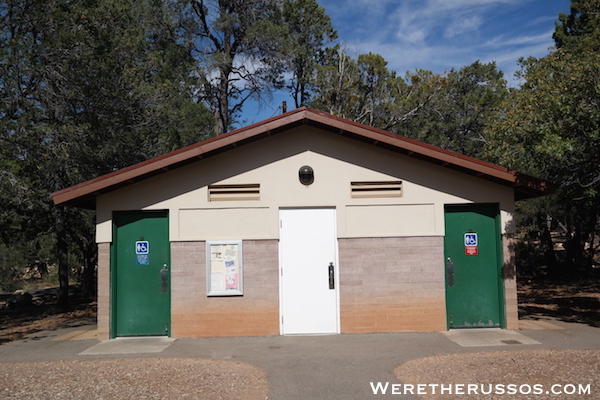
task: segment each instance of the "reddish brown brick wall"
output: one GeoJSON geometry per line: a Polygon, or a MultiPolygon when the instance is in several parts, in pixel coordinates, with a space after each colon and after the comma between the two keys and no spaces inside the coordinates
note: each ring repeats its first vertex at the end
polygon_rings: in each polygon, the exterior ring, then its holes
{"type": "Polygon", "coordinates": [[[98,243],[98,302],[97,319],[98,339],[102,340],[106,340],[110,338],[110,295],[111,291],[110,276],[110,243],[98,243]]]}
{"type": "Polygon", "coordinates": [[[443,237],[394,237],[383,238],[339,239],[339,246],[341,291],[340,295],[341,333],[391,332],[396,331],[437,331],[446,329],[445,292],[443,237]]]}
{"type": "Polygon", "coordinates": [[[172,242],[171,247],[172,325],[172,336],[177,337],[242,336],[279,335],[279,287],[278,264],[278,240],[248,240],[243,242],[243,265],[244,295],[228,297],[206,297],[206,245],[205,241],[193,242],[172,242]]]}

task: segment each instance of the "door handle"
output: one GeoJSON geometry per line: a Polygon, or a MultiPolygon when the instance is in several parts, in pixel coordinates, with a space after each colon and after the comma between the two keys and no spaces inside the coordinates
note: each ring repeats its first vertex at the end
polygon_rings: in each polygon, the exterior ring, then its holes
{"type": "Polygon", "coordinates": [[[161,277],[161,282],[162,294],[167,294],[168,292],[168,271],[167,266],[165,263],[160,271],[161,277]]]}
{"type": "Polygon", "coordinates": [[[446,262],[447,280],[447,284],[450,288],[454,286],[454,265],[450,257],[448,257],[446,262]]]}
{"type": "Polygon", "coordinates": [[[334,266],[332,262],[330,262],[328,267],[329,283],[329,289],[335,289],[335,281],[334,270],[334,266]]]}

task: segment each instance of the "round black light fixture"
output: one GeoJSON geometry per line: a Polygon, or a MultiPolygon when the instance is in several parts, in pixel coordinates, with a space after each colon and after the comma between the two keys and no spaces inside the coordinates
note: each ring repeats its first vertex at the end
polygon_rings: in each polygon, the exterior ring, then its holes
{"type": "Polygon", "coordinates": [[[314,173],[313,169],[309,166],[305,166],[300,167],[299,174],[299,178],[300,182],[304,185],[309,185],[313,183],[314,181],[314,173]]]}

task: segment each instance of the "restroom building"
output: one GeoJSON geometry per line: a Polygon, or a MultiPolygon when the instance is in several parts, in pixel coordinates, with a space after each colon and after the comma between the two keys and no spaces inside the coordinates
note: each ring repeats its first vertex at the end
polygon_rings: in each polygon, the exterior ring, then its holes
{"type": "Polygon", "coordinates": [[[301,108],[51,194],[56,204],[97,210],[96,238],[99,251],[98,280],[98,332],[100,340],[122,336],[165,335],[176,337],[245,336],[420,331],[438,331],[455,328],[496,327],[516,330],[518,321],[514,255],[515,201],[552,193],[550,184],[511,170],[307,108],[301,108]]]}

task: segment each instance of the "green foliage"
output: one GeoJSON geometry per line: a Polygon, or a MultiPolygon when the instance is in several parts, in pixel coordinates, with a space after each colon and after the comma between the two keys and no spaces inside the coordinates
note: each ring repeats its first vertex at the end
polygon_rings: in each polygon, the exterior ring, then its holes
{"type": "Polygon", "coordinates": [[[322,7],[314,0],[182,0],[171,3],[176,11],[183,36],[182,42],[186,44],[196,64],[194,75],[198,98],[211,110],[215,119],[214,134],[225,133],[239,117],[245,103],[251,98],[260,101],[270,97],[273,91],[287,87],[292,92],[297,106],[305,103],[312,90],[312,80],[317,63],[321,62],[326,51],[325,45],[338,37],[322,7]],[[286,73],[292,75],[286,85],[286,73]]]}
{"type": "Polygon", "coordinates": [[[21,287],[16,278],[18,273],[19,267],[25,265],[25,259],[22,253],[17,250],[2,243],[0,243],[0,293],[6,293],[13,292],[21,287]]]}
{"type": "Polygon", "coordinates": [[[583,51],[587,50],[596,51],[600,51],[600,3],[596,0],[571,0],[571,11],[569,15],[562,13],[559,14],[559,19],[556,23],[555,31],[553,35],[557,48],[562,49],[570,49],[576,51],[583,51]]]}
{"type": "Polygon", "coordinates": [[[548,216],[562,226],[565,234],[566,265],[573,269],[587,270],[593,262],[600,209],[600,167],[597,160],[600,149],[600,110],[597,103],[600,98],[600,53],[593,51],[575,51],[560,49],[543,58],[522,60],[525,82],[520,90],[515,91],[506,99],[494,123],[489,127],[486,154],[489,159],[499,163],[549,180],[559,185],[559,190],[554,200],[555,204],[546,211],[548,216]]]}
{"type": "Polygon", "coordinates": [[[402,78],[397,77],[396,73],[387,69],[387,62],[379,55],[370,53],[359,55],[357,59],[352,58],[341,48],[337,48],[330,56],[325,64],[318,66],[315,82],[316,91],[310,106],[344,118],[367,124],[383,129],[390,129],[411,112],[408,108],[412,106],[406,100],[412,97],[412,91],[402,78]]]}
{"type": "Polygon", "coordinates": [[[2,4],[2,18],[0,22],[0,94],[0,198],[4,206],[0,212],[2,242],[16,252],[28,246],[41,236],[53,238],[53,260],[58,263],[61,288],[61,301],[65,301],[70,266],[66,251],[79,258],[79,264],[94,268],[93,213],[54,207],[50,202],[49,193],[101,175],[205,138],[212,121],[206,106],[194,101],[195,88],[189,83],[193,60],[180,41],[173,16],[161,1],[99,0],[50,1],[20,0],[2,4]]]}
{"type": "Polygon", "coordinates": [[[497,70],[495,63],[484,64],[476,62],[457,71],[452,69],[446,76],[419,69],[407,73],[404,78],[398,77],[394,71],[389,71],[386,62],[382,56],[370,53],[361,55],[355,60],[339,48],[337,53],[330,58],[328,63],[318,67],[315,96],[309,105],[336,115],[444,148],[473,156],[479,156],[485,143],[484,128],[508,92],[502,72],[497,70]]]}
{"type": "Polygon", "coordinates": [[[330,50],[326,45],[337,38],[337,33],[332,27],[329,16],[325,14],[325,10],[314,0],[285,0],[283,4],[283,14],[284,22],[288,29],[285,51],[287,55],[287,67],[292,73],[292,77],[288,86],[292,93],[296,108],[305,105],[311,96],[314,89],[313,80],[318,65],[323,63],[330,50]]]}
{"type": "Polygon", "coordinates": [[[486,152],[491,158],[507,165],[553,181],[559,185],[557,195],[539,204],[537,215],[542,214],[560,234],[564,252],[557,258],[555,252],[548,250],[555,246],[548,232],[549,228],[540,221],[522,227],[526,235],[536,234],[544,251],[546,263],[553,272],[570,272],[589,273],[591,266],[597,263],[598,237],[600,210],[600,167],[598,163],[598,156],[600,149],[600,112],[598,105],[600,94],[600,2],[585,0],[572,0],[570,15],[560,14],[554,37],[558,50],[543,58],[522,60],[521,78],[525,81],[521,89],[512,93],[497,120],[490,128],[491,139],[486,152]]]}
{"type": "Polygon", "coordinates": [[[55,277],[50,276],[50,265],[56,262],[55,252],[53,246],[55,242],[51,235],[40,235],[32,240],[8,244],[0,243],[0,293],[5,292],[12,292],[18,289],[22,289],[24,282],[23,275],[28,275],[34,278],[33,280],[55,283],[55,277]]]}
{"type": "Polygon", "coordinates": [[[335,37],[328,18],[314,1],[285,1],[285,17],[283,2],[266,0],[185,0],[170,2],[159,0],[77,0],[67,1],[17,0],[0,4],[0,196],[3,206],[0,210],[0,243],[12,254],[17,254],[43,236],[54,242],[52,261],[58,263],[60,285],[65,290],[73,262],[93,269],[96,255],[93,237],[94,213],[53,207],[49,193],[199,141],[228,129],[248,98],[262,96],[271,89],[283,87],[283,71],[294,68],[298,97],[306,96],[308,79],[324,42],[335,37]]]}
{"type": "Polygon", "coordinates": [[[525,82],[520,90],[513,92],[504,105],[495,123],[490,129],[493,138],[488,149],[488,154],[500,162],[560,183],[592,188],[599,172],[593,160],[598,153],[599,123],[600,112],[597,106],[597,100],[600,93],[600,54],[592,52],[574,54],[560,49],[544,58],[523,60],[525,82]]]}
{"type": "Polygon", "coordinates": [[[245,103],[250,98],[257,98],[274,89],[282,88],[283,58],[281,45],[288,32],[283,20],[280,1],[262,0],[184,0],[177,3],[180,10],[180,23],[183,28],[184,38],[197,63],[195,75],[200,98],[213,111],[215,119],[214,134],[221,134],[229,129],[245,103]]]}

